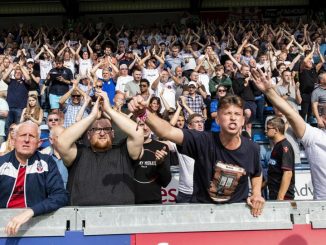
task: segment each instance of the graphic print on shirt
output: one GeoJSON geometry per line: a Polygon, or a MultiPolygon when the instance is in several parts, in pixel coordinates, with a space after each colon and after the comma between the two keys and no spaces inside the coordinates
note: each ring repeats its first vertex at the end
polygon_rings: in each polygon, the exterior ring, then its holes
{"type": "Polygon", "coordinates": [[[209,194],[212,200],[216,202],[225,202],[229,200],[237,187],[240,179],[242,176],[246,175],[245,169],[236,165],[232,164],[225,163],[218,161],[215,166],[213,178],[210,184],[209,190],[209,194]]]}

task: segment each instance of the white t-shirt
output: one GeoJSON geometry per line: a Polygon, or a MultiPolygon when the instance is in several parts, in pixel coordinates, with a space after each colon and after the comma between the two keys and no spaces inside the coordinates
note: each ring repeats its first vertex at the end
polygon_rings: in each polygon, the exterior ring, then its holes
{"type": "MultiPolygon", "coordinates": [[[[175,87],[173,81],[169,81],[165,83],[164,84],[160,82],[159,83],[157,89],[155,90],[155,94],[158,98],[164,87],[164,90],[163,97],[170,107],[176,109],[175,95],[176,93],[175,87]]],[[[163,102],[162,105],[161,113],[163,113],[165,109],[163,102]]]]}
{"type": "Polygon", "coordinates": [[[326,187],[325,189],[326,183],[326,131],[324,130],[313,127],[306,123],[306,129],[304,135],[301,140],[304,146],[306,155],[309,163],[310,163],[311,177],[314,190],[314,199],[319,200],[326,200],[326,187]]]}
{"type": "Polygon", "coordinates": [[[171,142],[173,149],[172,151],[176,152],[178,157],[179,163],[179,182],[178,191],[179,191],[185,194],[192,195],[193,193],[193,180],[194,168],[195,160],[188,156],[183,154],[179,153],[177,149],[176,144],[171,142]]]}
{"type": "Polygon", "coordinates": [[[210,95],[211,95],[209,91],[209,80],[210,80],[208,75],[206,74],[199,74],[198,77],[198,81],[202,83],[204,86],[207,94],[210,95]]]}
{"type": "MultiPolygon", "coordinates": [[[[9,107],[7,101],[2,98],[0,98],[0,111],[9,111],[9,107]]],[[[0,120],[0,136],[5,136],[5,126],[6,120],[7,119],[3,118],[1,119],[0,120]]]]}
{"type": "Polygon", "coordinates": [[[84,76],[87,75],[87,71],[89,74],[92,68],[92,61],[91,59],[87,59],[85,60],[81,58],[79,60],[79,74],[80,76],[84,76]]]}
{"type": "Polygon", "coordinates": [[[125,76],[119,76],[117,79],[116,88],[115,86],[115,91],[119,91],[123,93],[124,93],[125,89],[125,85],[129,82],[133,80],[133,77],[129,75],[125,76]]]}
{"type": "Polygon", "coordinates": [[[52,61],[48,60],[41,60],[39,61],[40,69],[40,78],[42,79],[46,79],[48,73],[52,68],[52,61]]]}
{"type": "Polygon", "coordinates": [[[184,71],[189,70],[194,70],[196,67],[196,62],[195,58],[194,58],[192,53],[187,53],[183,52],[182,51],[181,56],[183,60],[183,66],[184,64],[183,69],[184,71]]]}
{"type": "Polygon", "coordinates": [[[158,78],[159,74],[159,70],[158,68],[154,69],[150,69],[144,68],[142,70],[142,78],[147,79],[150,83],[150,87],[154,81],[158,78]]]}
{"type": "Polygon", "coordinates": [[[70,69],[73,75],[75,74],[75,63],[73,59],[71,59],[67,61],[64,61],[64,66],[69,69],[70,69]]]}

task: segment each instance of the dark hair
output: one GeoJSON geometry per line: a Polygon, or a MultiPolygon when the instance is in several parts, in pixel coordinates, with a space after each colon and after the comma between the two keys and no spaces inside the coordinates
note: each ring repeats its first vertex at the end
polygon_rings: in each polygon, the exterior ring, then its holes
{"type": "MultiPolygon", "coordinates": [[[[160,111],[162,106],[161,101],[159,97],[154,96],[150,99],[149,104],[149,105],[152,104],[153,101],[156,101],[159,105],[158,111],[155,113],[160,114],[160,111]]],[[[151,111],[151,108],[150,109],[151,111]]]]}
{"type": "Polygon", "coordinates": [[[284,134],[285,130],[285,123],[283,119],[279,117],[274,117],[272,118],[267,121],[267,125],[270,125],[277,129],[278,129],[278,131],[282,134],[284,134]]]}
{"type": "Polygon", "coordinates": [[[220,98],[218,106],[218,110],[222,109],[223,108],[231,106],[229,105],[234,105],[239,107],[243,109],[244,111],[244,104],[243,100],[239,96],[233,95],[228,95],[221,98],[220,98]]]}
{"type": "Polygon", "coordinates": [[[190,115],[189,116],[187,120],[187,124],[190,124],[192,120],[196,117],[200,117],[203,118],[203,115],[202,115],[198,113],[194,113],[190,115]]]}
{"type": "Polygon", "coordinates": [[[149,87],[150,84],[148,80],[143,78],[140,80],[140,83],[146,83],[149,87]]]}

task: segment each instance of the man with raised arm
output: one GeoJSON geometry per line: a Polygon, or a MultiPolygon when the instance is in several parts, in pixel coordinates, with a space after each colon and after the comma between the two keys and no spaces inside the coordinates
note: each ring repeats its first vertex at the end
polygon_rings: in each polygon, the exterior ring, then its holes
{"type": "Polygon", "coordinates": [[[243,102],[238,96],[227,96],[221,99],[219,105],[217,121],[221,128],[221,133],[205,132],[199,132],[195,130],[183,129],[175,128],[149,111],[146,107],[146,104],[141,95],[133,98],[129,104],[129,110],[139,117],[143,119],[156,135],[164,139],[169,140],[175,143],[179,146],[179,152],[189,156],[195,160],[194,179],[192,202],[207,203],[224,203],[241,202],[246,200],[251,207],[251,211],[254,216],[260,216],[265,202],[261,195],[262,174],[259,159],[259,146],[240,135],[244,122],[243,102]],[[248,178],[251,179],[252,193],[249,197],[249,187],[248,178]]]}
{"type": "Polygon", "coordinates": [[[89,116],[77,122],[66,129],[59,135],[57,142],[57,147],[58,151],[69,171],[67,187],[70,193],[70,205],[109,205],[134,204],[135,200],[134,183],[133,179],[134,175],[132,161],[141,158],[144,139],[142,127],[136,130],[137,124],[121,113],[111,108],[108,97],[105,91],[97,92],[98,98],[89,116]],[[99,107],[100,99],[102,103],[101,110],[110,116],[111,120],[119,126],[128,136],[126,141],[117,147],[112,147],[112,143],[114,136],[111,121],[106,118],[99,117],[99,107]],[[79,145],[75,143],[86,131],[90,143],[90,147],[79,145]]]}
{"type": "Polygon", "coordinates": [[[288,103],[277,94],[273,87],[270,79],[265,76],[261,70],[252,70],[252,74],[257,87],[263,92],[265,93],[269,100],[278,110],[284,114],[291,126],[296,136],[301,139],[304,146],[308,161],[310,164],[310,168],[311,172],[312,182],[314,189],[314,199],[321,200],[326,199],[326,161],[325,163],[326,155],[326,134],[325,130],[316,128],[311,126],[305,122],[302,118],[288,103]]]}

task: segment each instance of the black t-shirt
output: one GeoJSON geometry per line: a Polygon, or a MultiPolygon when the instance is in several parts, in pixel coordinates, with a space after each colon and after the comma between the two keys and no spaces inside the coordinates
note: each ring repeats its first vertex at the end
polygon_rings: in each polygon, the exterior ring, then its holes
{"type": "Polygon", "coordinates": [[[7,99],[7,103],[8,101],[9,108],[17,108],[22,109],[26,107],[27,103],[28,96],[28,92],[31,85],[27,82],[23,80],[10,79],[10,82],[8,86],[7,99]]]}
{"type": "MultiPolygon", "coordinates": [[[[31,78],[31,84],[29,90],[30,91],[35,91],[35,90],[39,92],[40,92],[39,89],[40,91],[39,86],[39,84],[33,80],[32,76],[31,78]]],[[[40,73],[37,71],[33,69],[33,75],[36,77],[40,77],[40,73]]]]}
{"type": "Polygon", "coordinates": [[[312,69],[303,69],[299,74],[299,78],[300,86],[299,88],[301,93],[304,94],[311,94],[314,89],[316,82],[317,84],[318,79],[318,75],[314,66],[312,69]]]}
{"type": "Polygon", "coordinates": [[[235,179],[235,176],[226,172],[222,173],[220,181],[217,187],[223,195],[224,202],[232,203],[245,201],[247,199],[249,192],[249,178],[253,177],[257,177],[261,175],[261,170],[259,154],[259,146],[255,143],[246,138],[241,136],[241,144],[239,148],[235,150],[227,150],[222,144],[219,137],[219,133],[207,132],[200,132],[193,130],[185,129],[183,130],[184,136],[183,146],[178,146],[180,153],[187,155],[195,160],[193,195],[193,202],[197,202],[208,203],[216,201],[210,198],[208,190],[214,175],[214,169],[222,165],[221,167],[241,169],[246,172],[242,175],[238,175],[240,179],[235,179]],[[225,189],[233,189],[232,193],[228,193],[225,196],[225,189]]]}
{"type": "Polygon", "coordinates": [[[136,161],[134,166],[135,170],[134,177],[135,184],[135,188],[136,204],[162,203],[161,192],[161,187],[166,187],[170,182],[172,177],[171,176],[169,159],[169,155],[165,159],[163,163],[158,164],[155,157],[155,150],[162,150],[164,146],[168,152],[168,147],[166,144],[153,140],[151,142],[144,144],[144,153],[142,157],[139,161],[136,161]]]}
{"type": "Polygon", "coordinates": [[[87,205],[91,206],[98,205],[114,205],[133,204],[135,203],[133,175],[134,171],[131,158],[129,157],[126,142],[119,147],[103,152],[93,152],[91,148],[80,145],[77,146],[77,156],[72,166],[68,169],[69,173],[67,187],[70,193],[70,205],[87,205]]]}
{"type": "Polygon", "coordinates": [[[268,181],[269,197],[273,200],[277,199],[278,192],[282,181],[283,171],[292,171],[293,175],[292,176],[291,182],[287,192],[284,198],[290,199],[294,199],[294,187],[295,183],[294,168],[295,163],[294,162],[294,152],[291,144],[285,139],[276,144],[272,150],[271,157],[269,161],[268,170],[268,181]]]}
{"type": "Polygon", "coordinates": [[[49,82],[51,82],[51,87],[50,85],[49,93],[56,95],[61,96],[68,92],[69,88],[69,86],[67,83],[63,82],[57,80],[57,77],[62,76],[65,80],[69,80],[70,82],[73,78],[73,75],[70,69],[64,67],[61,69],[54,68],[49,71],[49,73],[50,77],[49,82]]]}

